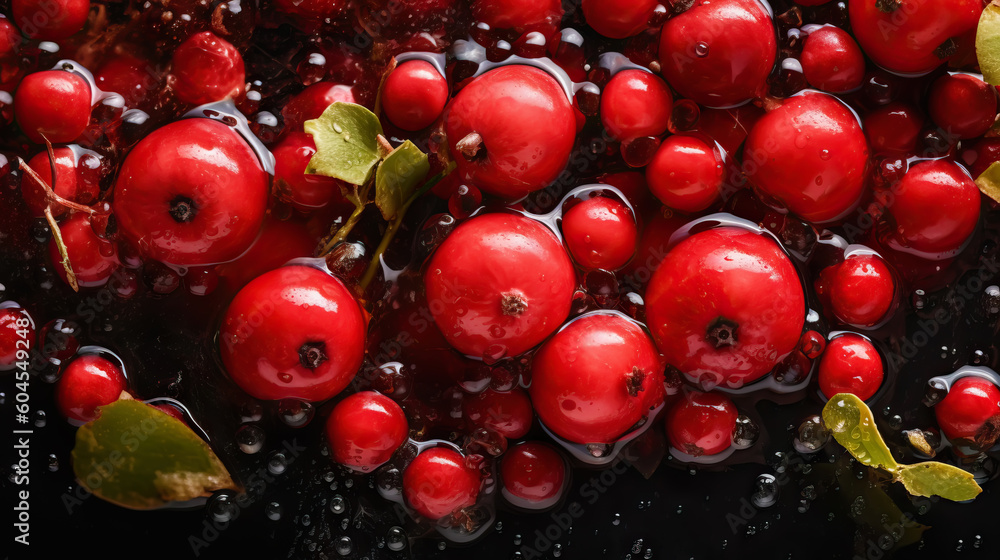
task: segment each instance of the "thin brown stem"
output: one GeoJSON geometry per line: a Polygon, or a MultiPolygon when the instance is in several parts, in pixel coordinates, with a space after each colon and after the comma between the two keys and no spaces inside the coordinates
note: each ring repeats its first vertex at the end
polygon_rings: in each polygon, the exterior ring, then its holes
{"type": "Polygon", "coordinates": [[[371,183],[369,183],[359,191],[357,186],[353,186],[353,193],[346,196],[356,207],[348,219],[324,245],[321,250],[318,256],[323,257],[327,256],[337,244],[345,240],[350,233],[360,220],[362,214],[367,205],[367,201],[371,183]]]}
{"type": "Polygon", "coordinates": [[[61,231],[51,211],[51,207],[47,205],[44,211],[46,219],[52,231],[54,241],[61,257],[61,264],[65,270],[67,282],[75,292],[79,292],[79,286],[69,258],[68,252],[62,237],[61,231]]]}
{"type": "MultiPolygon", "coordinates": [[[[70,209],[86,213],[92,215],[97,212],[92,208],[66,199],[55,193],[52,186],[38,175],[23,159],[19,158],[20,169],[24,171],[27,176],[41,185],[46,194],[46,198],[49,203],[53,202],[70,209]]],[[[54,167],[53,165],[53,176],[55,176],[54,167]]]]}

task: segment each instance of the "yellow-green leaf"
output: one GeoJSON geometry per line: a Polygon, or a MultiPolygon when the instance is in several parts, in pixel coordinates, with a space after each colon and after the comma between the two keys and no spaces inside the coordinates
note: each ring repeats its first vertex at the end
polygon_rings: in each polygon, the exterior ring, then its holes
{"type": "Polygon", "coordinates": [[[428,156],[409,140],[407,140],[391,152],[384,160],[378,168],[376,175],[375,203],[386,220],[392,220],[400,209],[410,198],[427,175],[430,169],[428,156]]]}
{"type": "Polygon", "coordinates": [[[837,442],[843,446],[862,464],[895,472],[898,466],[878,431],[871,411],[863,401],[853,394],[841,393],[830,398],[823,410],[823,423],[833,434],[837,442]]]}
{"type": "Polygon", "coordinates": [[[335,102],[328,107],[319,118],[305,122],[304,129],[314,140],[317,150],[310,160],[306,168],[306,173],[332,177],[356,185],[362,185],[367,182],[373,169],[380,159],[377,138],[383,132],[377,116],[363,106],[351,103],[335,102]]]}
{"type": "Polygon", "coordinates": [[[135,400],[120,400],[100,408],[100,417],[78,429],[72,455],[74,472],[80,484],[102,499],[130,509],[154,509],[175,501],[179,502],[210,495],[213,490],[238,489],[226,469],[208,445],[182,422],[153,407],[135,400]]]}
{"type": "Polygon", "coordinates": [[[974,499],[983,489],[976,483],[972,474],[957,467],[943,463],[931,461],[910,465],[901,465],[896,475],[896,479],[904,485],[910,494],[929,497],[935,495],[954,501],[964,501],[974,499]]]}
{"type": "Polygon", "coordinates": [[[975,183],[984,194],[996,202],[1000,203],[1000,162],[994,162],[976,179],[975,183]]]}
{"type": "Polygon", "coordinates": [[[1000,85],[1000,7],[992,3],[982,12],[979,22],[975,42],[977,58],[985,81],[992,85],[1000,85]]]}

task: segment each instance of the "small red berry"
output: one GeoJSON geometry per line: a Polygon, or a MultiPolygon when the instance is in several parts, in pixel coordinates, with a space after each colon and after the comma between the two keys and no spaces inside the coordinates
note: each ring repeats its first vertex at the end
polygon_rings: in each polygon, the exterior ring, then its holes
{"type": "Polygon", "coordinates": [[[122,392],[126,387],[126,379],[119,366],[98,355],[83,355],[71,361],[55,386],[55,397],[57,406],[61,414],[74,425],[80,425],[91,421],[98,417],[97,407],[110,404],[118,400],[122,392]]]}
{"type": "Polygon", "coordinates": [[[728,449],[732,442],[732,436],[738,416],[738,411],[730,398],[723,394],[712,392],[707,393],[694,390],[684,391],[682,399],[671,407],[666,417],[666,430],[672,446],[682,452],[695,457],[718,454],[728,449]]]}
{"type": "Polygon", "coordinates": [[[845,323],[861,327],[873,326],[883,320],[893,306],[895,295],[895,280],[884,260],[876,254],[860,254],[848,257],[845,261],[837,265],[828,285],[830,301],[834,315],[845,323]]]}
{"type": "Polygon", "coordinates": [[[382,107],[388,119],[396,126],[407,131],[416,131],[424,129],[434,123],[443,112],[449,96],[449,90],[447,81],[436,68],[426,61],[412,60],[403,63],[390,73],[384,84],[382,92],[382,107]]]}
{"type": "Polygon", "coordinates": [[[92,92],[86,80],[77,74],[60,70],[48,70],[28,74],[19,84],[14,97],[14,112],[18,123],[25,135],[34,143],[44,144],[44,137],[54,144],[71,142],[77,139],[89,125],[92,103],[92,92]]]}
{"type": "Polygon", "coordinates": [[[997,115],[997,93],[994,87],[972,75],[956,73],[944,75],[936,80],[931,87],[929,98],[929,111],[931,119],[950,136],[954,136],[960,139],[971,139],[982,135],[992,126],[997,115]]]}
{"type": "Polygon", "coordinates": [[[409,505],[419,514],[429,519],[437,520],[475,504],[480,490],[481,482],[479,472],[467,466],[464,455],[449,448],[437,447],[420,453],[404,470],[402,485],[404,497],[409,505]]]}
{"type": "Polygon", "coordinates": [[[281,199],[301,211],[308,211],[327,206],[332,201],[342,199],[338,180],[329,177],[304,173],[311,158],[316,152],[315,142],[310,135],[300,132],[291,132],[276,146],[271,151],[275,158],[275,189],[281,199]]]}
{"type": "Polygon", "coordinates": [[[90,10],[90,0],[54,0],[50,1],[36,0],[13,0],[11,4],[11,10],[14,21],[26,37],[40,41],[58,41],[74,35],[82,29],[87,20],[90,10]]]}
{"type": "Polygon", "coordinates": [[[500,392],[489,389],[479,394],[467,397],[463,402],[463,408],[464,414],[468,420],[478,427],[488,428],[509,439],[517,439],[525,436],[531,427],[534,416],[532,405],[527,393],[524,389],[516,387],[508,392],[500,392]]]}
{"type": "Polygon", "coordinates": [[[827,25],[809,33],[804,43],[800,60],[804,75],[809,84],[818,89],[832,93],[843,93],[860,88],[865,75],[865,61],[863,53],[851,36],[840,28],[831,25],[827,25]]]}
{"type": "MultiPolygon", "coordinates": [[[[115,255],[115,246],[110,242],[97,236],[92,227],[90,216],[84,213],[74,213],[66,220],[60,224],[61,233],[77,283],[82,287],[96,287],[105,285],[119,265],[115,255]]],[[[62,279],[68,282],[65,269],[62,265],[62,257],[53,238],[49,243],[49,255],[55,269],[62,279]]]]}
{"type": "Polygon", "coordinates": [[[495,29],[513,29],[522,34],[528,31],[546,31],[556,29],[563,15],[563,8],[560,0],[474,0],[471,6],[473,17],[495,29]]]}
{"type": "Polygon", "coordinates": [[[903,103],[894,102],[874,109],[864,114],[863,119],[865,133],[873,153],[878,154],[886,153],[911,154],[915,150],[918,138],[924,124],[924,117],[918,110],[911,106],[903,103]]]}
{"type": "Polygon", "coordinates": [[[319,82],[311,85],[295,96],[286,104],[282,111],[285,129],[294,132],[302,132],[302,126],[305,121],[318,118],[325,110],[330,105],[336,102],[356,103],[353,87],[329,82],[319,82]]]}
{"type": "Polygon", "coordinates": [[[658,0],[583,0],[581,6],[587,22],[593,29],[603,36],[614,39],[623,39],[640,33],[649,27],[649,22],[659,4],[658,0]]]}
{"type": "MultiPolygon", "coordinates": [[[[100,190],[100,185],[79,173],[77,167],[77,156],[73,149],[65,146],[53,149],[57,180],[53,183],[49,156],[47,151],[43,151],[31,158],[28,165],[40,178],[53,188],[55,193],[65,199],[85,205],[89,205],[96,201],[100,190]]],[[[50,206],[53,216],[58,217],[65,215],[68,209],[57,202],[48,203],[47,196],[43,186],[26,174],[21,184],[22,195],[35,216],[43,216],[46,205],[50,206]]]]}
{"type": "Polygon", "coordinates": [[[203,31],[188,38],[174,51],[172,59],[172,74],[175,79],[175,88],[178,98],[183,102],[198,105],[240,96],[245,86],[245,71],[243,58],[232,44],[209,31],[203,31]]]}
{"type": "Polygon", "coordinates": [[[671,114],[673,102],[669,88],[661,79],[651,73],[639,70],[630,69],[619,72],[609,81],[602,94],[600,112],[602,124],[611,136],[622,141],[626,141],[641,137],[662,135],[667,129],[671,114]]]}
{"type": "Polygon", "coordinates": [[[30,350],[35,346],[35,328],[30,316],[22,307],[5,307],[0,309],[0,371],[14,369],[16,362],[27,362],[30,350]]]}
{"type": "Polygon", "coordinates": [[[831,339],[821,357],[817,376],[820,389],[826,397],[830,398],[839,393],[851,393],[863,400],[871,398],[878,390],[884,380],[884,369],[882,359],[877,350],[867,338],[852,333],[848,333],[831,339]]]}
{"type": "Polygon", "coordinates": [[[630,209],[620,201],[610,198],[597,196],[576,203],[563,216],[562,229],[569,252],[580,266],[589,269],[617,270],[626,264],[634,255],[638,236],[638,227],[630,209]]]}
{"type": "Polygon", "coordinates": [[[500,463],[500,478],[503,485],[502,494],[507,501],[518,507],[529,509],[544,509],[555,505],[561,495],[568,473],[566,462],[557,450],[547,443],[533,441],[529,441],[510,448],[503,456],[500,463]]]}
{"type": "Polygon", "coordinates": [[[159,86],[160,76],[155,67],[150,61],[137,58],[127,54],[120,54],[108,59],[94,75],[97,87],[106,92],[114,92],[123,96],[127,107],[133,107],[140,104],[159,86]]]}
{"type": "Polygon", "coordinates": [[[986,421],[1000,414],[1000,389],[989,380],[974,376],[967,376],[959,379],[953,384],[944,399],[933,407],[937,421],[946,437],[952,440],[961,438],[974,439],[986,421]]]}
{"type": "Polygon", "coordinates": [[[714,146],[694,136],[672,135],[664,140],[646,170],[646,178],[652,193],[664,204],[676,210],[687,213],[699,212],[708,208],[719,198],[724,179],[724,167],[720,155],[714,146]]]}
{"type": "Polygon", "coordinates": [[[349,396],[336,405],[326,423],[326,435],[330,444],[332,460],[348,467],[367,472],[389,461],[395,451],[407,440],[409,431],[406,417],[401,407],[391,399],[374,391],[364,391],[349,396]]]}
{"type": "Polygon", "coordinates": [[[22,37],[20,32],[6,17],[0,16],[0,60],[6,59],[10,55],[16,52],[22,41],[22,37]]]}

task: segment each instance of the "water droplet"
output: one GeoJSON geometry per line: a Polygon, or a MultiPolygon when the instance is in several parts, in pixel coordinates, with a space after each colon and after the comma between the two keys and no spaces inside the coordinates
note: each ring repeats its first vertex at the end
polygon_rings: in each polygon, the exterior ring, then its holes
{"type": "Polygon", "coordinates": [[[280,452],[273,452],[269,459],[267,467],[269,472],[276,475],[282,474],[287,469],[287,460],[284,454],[280,452]]]}
{"type": "Polygon", "coordinates": [[[335,545],[335,549],[338,554],[342,556],[346,556],[352,553],[353,544],[350,537],[344,536],[338,539],[335,545]]]}
{"type": "Polygon", "coordinates": [[[49,454],[48,459],[48,467],[51,472],[56,472],[59,468],[59,462],[58,457],[54,454],[49,454]]]}
{"type": "Polygon", "coordinates": [[[401,527],[396,526],[389,528],[386,539],[386,544],[390,551],[400,551],[405,548],[407,539],[405,532],[401,527]]]}
{"type": "Polygon", "coordinates": [[[774,505],[779,495],[779,487],[776,481],[776,477],[770,474],[760,474],[755,481],[755,490],[752,496],[752,500],[755,506],[761,508],[765,508],[774,505]]]}
{"type": "Polygon", "coordinates": [[[209,499],[205,509],[213,520],[220,523],[225,523],[231,521],[236,514],[237,507],[233,500],[232,495],[226,492],[222,492],[214,495],[209,499]]]}
{"type": "Polygon", "coordinates": [[[346,510],[346,503],[343,497],[339,495],[335,495],[330,502],[330,510],[335,514],[343,514],[346,510]]]}
{"type": "Polygon", "coordinates": [[[312,404],[307,402],[296,399],[284,399],[279,402],[278,407],[278,414],[283,423],[292,428],[298,428],[307,425],[315,415],[315,409],[312,404]]]}
{"type": "Polygon", "coordinates": [[[701,41],[703,42],[698,42],[695,46],[695,53],[697,57],[702,58],[708,56],[710,50],[710,46],[705,42],[701,41]]]}
{"type": "Polygon", "coordinates": [[[260,451],[264,443],[266,437],[264,431],[256,425],[245,425],[238,429],[236,435],[236,439],[241,451],[247,454],[254,454],[260,451]]]}
{"type": "Polygon", "coordinates": [[[562,553],[562,545],[557,543],[553,547],[552,553],[553,557],[557,557],[555,558],[561,557],[562,553]]]}
{"type": "Polygon", "coordinates": [[[265,513],[268,518],[273,521],[280,520],[283,512],[283,507],[277,502],[270,502],[265,508],[265,513]]]}
{"type": "Polygon", "coordinates": [[[827,149],[822,149],[820,153],[820,158],[824,160],[829,160],[831,156],[829,150],[827,149]]]}
{"type": "Polygon", "coordinates": [[[337,123],[334,123],[333,126],[335,132],[339,134],[343,132],[343,128],[337,123]]]}
{"type": "Polygon", "coordinates": [[[621,515],[617,513],[615,513],[612,521],[612,525],[616,526],[620,525],[621,521],[621,515]]]}
{"type": "Polygon", "coordinates": [[[47,416],[44,410],[37,410],[34,414],[34,418],[33,422],[36,427],[41,428],[46,426],[47,416]]]}

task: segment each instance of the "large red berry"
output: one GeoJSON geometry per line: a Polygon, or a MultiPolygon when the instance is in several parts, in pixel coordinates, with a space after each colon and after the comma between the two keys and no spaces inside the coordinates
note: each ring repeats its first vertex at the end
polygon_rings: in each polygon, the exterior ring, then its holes
{"type": "Polygon", "coordinates": [[[666,431],[672,446],[682,452],[695,457],[718,454],[728,449],[732,442],[732,436],[738,417],[738,411],[730,398],[723,394],[712,392],[707,393],[692,390],[684,392],[682,399],[671,407],[666,417],[666,431]]]}
{"type": "Polygon", "coordinates": [[[558,332],[537,351],[532,362],[531,398],[538,416],[546,426],[561,437],[577,443],[612,443],[646,418],[650,410],[663,402],[663,366],[655,346],[649,336],[639,325],[620,315],[599,312],[583,316],[571,322],[558,332]]]}
{"type": "Polygon", "coordinates": [[[35,328],[30,316],[24,309],[16,306],[0,308],[0,371],[13,369],[18,362],[28,362],[29,352],[35,343],[35,328]]]}
{"type": "Polygon", "coordinates": [[[178,98],[183,102],[193,104],[203,104],[237,97],[245,88],[245,73],[244,62],[241,55],[232,44],[209,31],[203,31],[188,38],[174,51],[172,59],[172,74],[175,78],[174,85],[178,98]]]}
{"type": "Polygon", "coordinates": [[[403,493],[407,502],[416,512],[425,517],[434,520],[445,517],[461,509],[474,505],[480,491],[481,481],[479,473],[467,465],[464,455],[449,448],[437,447],[420,453],[404,470],[402,483],[403,493]]]}
{"type": "Polygon", "coordinates": [[[327,107],[335,102],[356,103],[353,87],[329,82],[319,82],[309,86],[290,100],[282,110],[282,114],[286,130],[294,132],[301,132],[303,123],[308,120],[316,119],[324,112],[327,107]]]}
{"type": "Polygon", "coordinates": [[[725,171],[720,155],[715,147],[695,136],[671,135],[663,141],[646,170],[646,178],[652,193],[664,204],[676,210],[687,213],[699,212],[709,207],[719,198],[725,171]]]}
{"type": "Polygon", "coordinates": [[[960,438],[974,439],[986,421],[1000,414],[1000,389],[989,380],[974,376],[967,376],[959,379],[954,383],[942,401],[935,405],[934,410],[938,423],[946,437],[952,440],[960,438]]]}
{"type": "Polygon", "coordinates": [[[527,391],[516,386],[510,392],[500,392],[489,389],[479,394],[467,397],[463,402],[463,411],[466,418],[476,426],[488,428],[509,439],[517,439],[526,435],[531,428],[534,417],[534,412],[527,391]]]}
{"type": "Polygon", "coordinates": [[[90,9],[90,0],[13,0],[10,5],[14,22],[26,37],[40,41],[57,41],[67,38],[81,30],[86,22],[90,9]]]}
{"type": "Polygon", "coordinates": [[[830,278],[828,288],[833,314],[844,323],[859,326],[873,326],[884,319],[894,304],[895,296],[895,280],[885,261],[876,254],[860,254],[851,256],[836,266],[836,270],[830,278]]]}
{"type": "Polygon", "coordinates": [[[271,151],[275,158],[275,190],[282,199],[301,211],[308,211],[327,206],[331,201],[341,200],[340,183],[335,179],[319,175],[304,173],[311,158],[316,152],[315,142],[310,135],[300,132],[291,132],[271,151]]]}
{"type": "Polygon", "coordinates": [[[881,385],[884,377],[884,369],[881,357],[874,345],[866,338],[852,333],[848,333],[834,338],[830,341],[821,357],[817,376],[820,389],[826,397],[830,398],[839,393],[851,393],[863,400],[867,400],[875,394],[881,385]]]}
{"type": "Polygon", "coordinates": [[[280,221],[273,218],[266,218],[259,236],[248,250],[236,260],[217,266],[216,271],[227,287],[235,291],[266,272],[273,270],[296,258],[312,256],[317,244],[317,238],[310,235],[304,224],[294,221],[280,221]]]}
{"type": "MultiPolygon", "coordinates": [[[[118,267],[114,244],[97,236],[91,224],[91,217],[84,213],[75,213],[59,225],[61,233],[77,283],[83,287],[96,287],[105,285],[118,267]]],[[[62,258],[54,238],[49,241],[49,255],[56,271],[64,281],[67,281],[66,271],[62,264],[62,258]]]]}
{"type": "Polygon", "coordinates": [[[272,400],[292,398],[310,401],[323,401],[339,393],[351,382],[362,362],[367,327],[359,306],[350,291],[337,279],[324,271],[306,266],[286,266],[264,274],[246,285],[230,303],[223,320],[219,340],[222,359],[228,373],[243,390],[259,399],[272,400]]]}
{"type": "Polygon", "coordinates": [[[557,28],[563,14],[562,4],[560,0],[474,0],[471,5],[474,18],[487,24],[492,28],[501,29],[513,29],[522,33],[528,31],[545,31],[557,28]]]}
{"type": "Polygon", "coordinates": [[[581,4],[587,23],[596,31],[606,37],[614,39],[621,39],[639,34],[649,27],[649,21],[660,2],[656,0],[583,0],[581,4]]]}
{"type": "Polygon", "coordinates": [[[363,391],[349,396],[336,405],[326,423],[326,435],[329,442],[333,460],[348,467],[367,472],[389,461],[395,451],[407,440],[409,432],[406,416],[401,407],[393,400],[379,393],[371,391],[363,391]]]}
{"type": "Polygon", "coordinates": [[[837,27],[827,25],[809,33],[804,43],[800,59],[804,75],[809,84],[818,89],[833,93],[844,93],[860,87],[865,75],[865,61],[864,56],[857,44],[848,33],[837,27]]]}
{"type": "Polygon", "coordinates": [[[977,77],[967,74],[946,74],[935,81],[931,87],[929,99],[929,113],[934,122],[949,135],[962,139],[971,139],[982,135],[992,126],[997,115],[997,90],[977,77]]]}
{"type": "Polygon", "coordinates": [[[500,463],[500,478],[503,484],[502,495],[513,505],[527,509],[544,509],[554,505],[559,498],[568,475],[568,470],[566,462],[557,450],[547,443],[533,441],[529,441],[510,448],[503,456],[500,463]]]}
{"type": "Polygon", "coordinates": [[[179,266],[207,265],[233,260],[249,248],[258,235],[266,208],[270,180],[250,146],[234,129],[220,122],[208,119],[193,118],[179,121],[156,130],[140,142],[129,154],[119,172],[114,197],[114,209],[122,232],[154,259],[179,266]]]}
{"type": "Polygon", "coordinates": [[[640,137],[653,136],[660,136],[666,131],[670,119],[673,102],[669,88],[660,78],[648,72],[630,69],[619,72],[610,80],[602,93],[600,113],[602,122],[605,128],[614,138],[625,141],[640,137]]]}
{"type": "Polygon", "coordinates": [[[97,407],[110,404],[118,400],[122,392],[126,387],[126,378],[118,366],[107,359],[97,355],[83,355],[71,361],[55,386],[55,397],[57,406],[61,414],[73,424],[78,425],[94,420],[98,416],[97,407]]]}
{"type": "Polygon", "coordinates": [[[692,235],[671,249],[651,280],[646,295],[646,308],[650,327],[659,348],[669,363],[693,380],[703,384],[738,387],[764,376],[785,356],[795,348],[801,336],[805,315],[805,302],[801,283],[792,263],[775,242],[761,234],[734,227],[720,227],[692,235]]]}
{"type": "Polygon", "coordinates": [[[664,77],[682,96],[709,107],[724,107],[739,104],[757,96],[764,90],[766,80],[772,69],[777,53],[774,25],[769,14],[757,0],[717,0],[710,2],[701,2],[667,21],[662,30],[659,52],[659,57],[664,77]]]}
{"type": "Polygon", "coordinates": [[[638,236],[638,227],[629,207],[615,199],[597,196],[576,203],[563,216],[562,229],[569,252],[580,266],[591,269],[617,270],[626,264],[634,255],[638,236]]]}
{"type": "Polygon", "coordinates": [[[919,111],[910,105],[894,102],[874,109],[864,114],[863,119],[865,133],[873,154],[889,153],[908,154],[913,153],[917,143],[918,137],[924,123],[924,117],[919,111]]]}
{"type": "Polygon", "coordinates": [[[858,203],[863,191],[868,162],[868,150],[866,138],[854,114],[833,96],[812,92],[790,98],[759,120],[748,135],[744,150],[744,169],[751,182],[759,189],[799,216],[811,222],[828,222],[844,216],[858,203]]]}
{"type": "Polygon", "coordinates": [[[460,176],[484,191],[510,199],[518,199],[548,185],[558,177],[568,162],[576,138],[576,120],[573,109],[565,92],[551,75],[537,68],[523,65],[509,65],[489,71],[471,82],[449,104],[445,123],[450,152],[457,165],[460,176]]]}
{"type": "Polygon", "coordinates": [[[382,92],[382,107],[389,120],[395,125],[403,130],[412,131],[422,130],[435,122],[442,113],[449,97],[448,82],[434,66],[424,60],[411,60],[403,63],[394,70],[385,81],[382,92]]]}
{"type": "MultiPolygon", "coordinates": [[[[78,172],[78,160],[77,153],[69,147],[58,147],[53,150],[56,173],[56,179],[53,183],[49,156],[47,150],[36,154],[28,163],[29,167],[61,197],[70,201],[88,205],[96,201],[100,188],[95,176],[78,172]]],[[[45,190],[42,185],[26,174],[21,185],[23,198],[36,216],[43,216],[46,206],[50,206],[52,213],[55,217],[60,217],[67,212],[67,208],[55,202],[49,204],[45,190]]]]}
{"type": "Polygon", "coordinates": [[[49,70],[28,74],[19,84],[14,97],[14,112],[18,123],[25,135],[33,142],[43,144],[46,137],[53,144],[72,142],[82,134],[89,124],[92,104],[92,92],[86,80],[77,74],[60,70],[49,70]]]}
{"type": "Polygon", "coordinates": [[[428,305],[438,327],[451,345],[465,354],[477,357],[501,352],[509,356],[519,355],[538,344],[559,327],[569,314],[576,278],[569,256],[557,237],[538,222],[520,215],[497,213],[475,217],[454,230],[433,255],[424,275],[428,305]]]}

